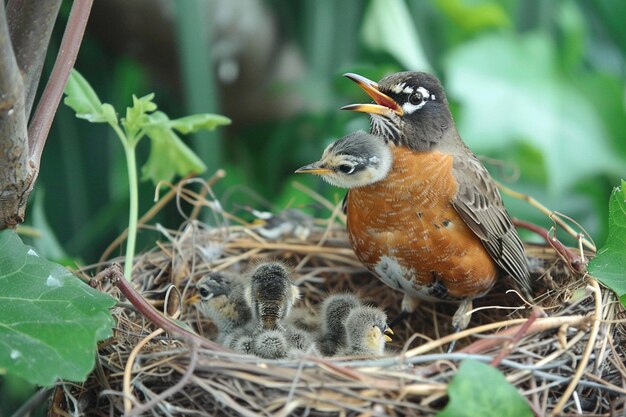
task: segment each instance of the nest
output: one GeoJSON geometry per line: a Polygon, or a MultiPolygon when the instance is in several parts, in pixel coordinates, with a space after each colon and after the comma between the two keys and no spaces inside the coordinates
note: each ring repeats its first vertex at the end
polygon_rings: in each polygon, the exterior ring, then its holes
{"type": "MultiPolygon", "coordinates": [[[[367,358],[323,358],[305,355],[296,359],[266,360],[225,350],[204,348],[167,335],[136,310],[112,284],[100,283],[101,289],[121,300],[113,312],[118,322],[112,339],[100,343],[95,371],[84,384],[60,383],[55,392],[48,415],[251,416],[323,415],[328,416],[431,416],[447,404],[447,386],[463,359],[472,358],[496,365],[527,400],[536,414],[623,415],[626,409],[626,349],[625,312],[611,291],[600,288],[596,281],[571,271],[550,247],[527,245],[527,252],[539,289],[534,308],[524,302],[507,281],[498,284],[488,295],[476,301],[469,329],[455,334],[449,329],[455,305],[423,302],[415,313],[394,327],[395,337],[386,356],[367,358]],[[447,354],[448,344],[457,340],[455,351],[447,354]]],[[[289,237],[271,241],[263,238],[253,226],[228,226],[224,220],[211,226],[191,219],[178,231],[159,230],[167,237],[152,250],[138,257],[133,279],[134,287],[155,307],[206,338],[214,337],[214,329],[193,304],[195,282],[208,272],[216,270],[243,271],[261,261],[279,260],[288,264],[303,296],[299,303],[314,307],[329,293],[351,291],[383,308],[391,319],[400,314],[401,294],[385,286],[362,267],[350,248],[344,226],[336,220],[340,216],[335,209],[329,219],[317,220],[305,240],[289,237]]],[[[213,202],[214,213],[220,208],[213,202]]]]}

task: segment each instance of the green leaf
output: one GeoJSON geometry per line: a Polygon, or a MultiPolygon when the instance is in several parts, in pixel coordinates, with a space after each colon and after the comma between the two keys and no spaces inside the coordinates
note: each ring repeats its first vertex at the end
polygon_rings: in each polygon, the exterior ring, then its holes
{"type": "Polygon", "coordinates": [[[419,35],[411,18],[411,14],[403,0],[372,0],[367,9],[363,20],[361,36],[365,44],[373,50],[386,52],[398,61],[407,70],[429,71],[431,68],[420,42],[419,35]]]}
{"type": "Polygon", "coordinates": [[[622,180],[621,186],[614,189],[610,198],[609,205],[609,235],[606,243],[597,253],[588,265],[588,272],[614,291],[620,298],[621,303],[626,307],[626,181],[622,180]]]}
{"type": "Polygon", "coordinates": [[[58,378],[82,382],[94,367],[96,342],[112,335],[113,319],[108,310],[116,301],[109,296],[89,287],[62,267],[39,257],[35,250],[24,245],[12,230],[2,230],[0,234],[0,302],[2,312],[0,316],[0,371],[19,376],[36,385],[51,386],[58,378]]]}
{"type": "Polygon", "coordinates": [[[533,414],[526,400],[505,378],[500,371],[489,365],[473,360],[466,360],[461,363],[458,373],[454,376],[449,384],[448,393],[450,400],[446,407],[436,417],[472,417],[477,416],[492,417],[531,417],[533,414]]]}
{"type": "Polygon", "coordinates": [[[215,129],[216,127],[230,124],[231,120],[227,117],[221,115],[204,113],[206,114],[196,114],[172,120],[168,120],[164,125],[167,127],[175,129],[181,133],[186,134],[193,133],[203,129],[210,131],[215,129]]]}
{"type": "Polygon", "coordinates": [[[151,179],[155,185],[161,180],[171,181],[175,175],[184,176],[191,172],[196,173],[200,173],[206,170],[206,166],[194,152],[188,147],[181,140],[171,128],[167,127],[168,116],[161,112],[156,112],[149,116],[150,120],[150,125],[145,127],[146,133],[151,140],[150,156],[142,168],[142,180],[146,180],[151,179]]]}
{"type": "Polygon", "coordinates": [[[559,73],[554,46],[545,33],[532,33],[520,36],[500,34],[485,36],[464,44],[449,55],[446,63],[447,73],[447,88],[450,96],[462,103],[462,112],[456,119],[460,133],[476,153],[490,153],[507,149],[517,142],[522,141],[541,151],[544,158],[549,190],[553,195],[563,195],[577,182],[590,176],[599,174],[620,175],[623,171],[624,161],[620,161],[613,148],[602,120],[584,93],[572,82],[559,73]]]}
{"type": "Polygon", "coordinates": [[[70,74],[67,84],[64,91],[66,95],[64,103],[75,111],[76,117],[85,119],[93,123],[100,123],[105,122],[113,125],[118,123],[116,114],[112,106],[108,104],[103,105],[95,92],[88,82],[77,70],[73,69],[70,74]]]}
{"type": "Polygon", "coordinates": [[[127,108],[126,114],[126,118],[122,120],[126,133],[129,138],[134,138],[141,129],[150,123],[150,120],[148,114],[156,110],[157,106],[153,101],[155,94],[151,93],[138,99],[135,95],[132,96],[133,102],[133,106],[127,108]]]}

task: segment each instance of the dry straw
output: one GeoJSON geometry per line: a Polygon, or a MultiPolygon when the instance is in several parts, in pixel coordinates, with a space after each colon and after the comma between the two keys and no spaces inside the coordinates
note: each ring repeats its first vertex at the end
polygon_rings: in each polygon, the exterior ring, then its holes
{"type": "MultiPolygon", "coordinates": [[[[469,329],[453,335],[448,327],[455,309],[453,305],[425,303],[406,321],[395,326],[395,336],[387,356],[372,358],[322,358],[310,356],[287,360],[265,360],[186,341],[166,333],[145,318],[111,283],[99,283],[100,288],[121,300],[113,312],[117,320],[114,337],[100,344],[96,368],[85,384],[59,383],[50,407],[50,416],[98,415],[157,416],[430,416],[443,408],[447,400],[447,385],[463,359],[471,358],[496,365],[527,399],[536,415],[624,415],[626,408],[626,313],[613,294],[590,277],[571,271],[551,247],[528,245],[527,251],[540,294],[533,309],[503,282],[482,299],[477,300],[469,329]],[[457,339],[456,352],[445,353],[450,342],[457,339]]],[[[317,226],[304,242],[291,237],[267,242],[249,226],[221,210],[216,200],[177,186],[177,201],[187,200],[197,207],[208,207],[214,218],[207,224],[195,220],[196,209],[179,231],[144,226],[144,230],[158,230],[160,238],[153,250],[138,256],[133,275],[133,285],[154,307],[210,339],[214,330],[193,305],[195,282],[210,270],[242,271],[260,260],[284,260],[293,268],[293,280],[300,286],[304,305],[315,306],[329,293],[349,290],[385,309],[391,319],[399,313],[401,295],[386,287],[364,270],[351,251],[338,209],[327,201],[322,202],[331,209],[327,218],[316,220],[317,226]]]]}

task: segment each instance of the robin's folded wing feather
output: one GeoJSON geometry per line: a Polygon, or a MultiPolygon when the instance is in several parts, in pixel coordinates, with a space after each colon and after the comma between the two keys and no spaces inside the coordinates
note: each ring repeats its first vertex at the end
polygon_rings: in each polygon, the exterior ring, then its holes
{"type": "Polygon", "coordinates": [[[525,292],[532,295],[530,276],[525,255],[524,247],[505,208],[496,185],[486,169],[474,155],[470,153],[468,158],[454,158],[453,172],[458,184],[458,191],[452,203],[456,210],[471,229],[482,241],[485,247],[497,264],[517,282],[525,292]]]}

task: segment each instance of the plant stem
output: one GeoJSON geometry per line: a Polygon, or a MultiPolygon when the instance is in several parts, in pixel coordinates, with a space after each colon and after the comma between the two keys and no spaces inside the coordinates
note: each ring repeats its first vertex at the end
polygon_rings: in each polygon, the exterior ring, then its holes
{"type": "Polygon", "coordinates": [[[129,185],[129,196],[130,198],[128,236],[124,267],[124,276],[130,281],[131,276],[135,251],[138,219],[138,186],[136,162],[135,149],[136,142],[130,143],[123,141],[127,165],[129,185]]]}

